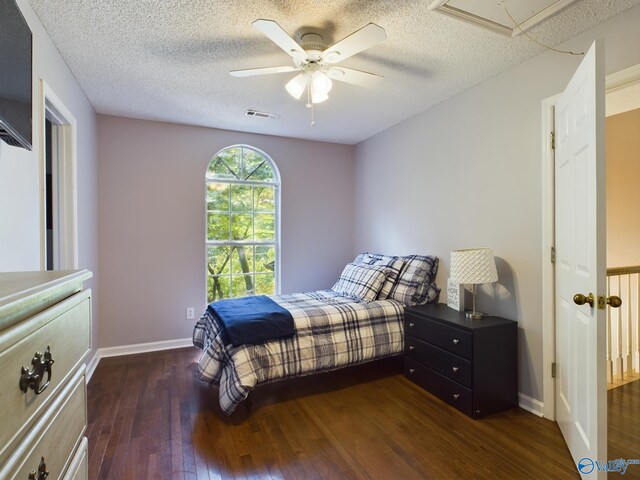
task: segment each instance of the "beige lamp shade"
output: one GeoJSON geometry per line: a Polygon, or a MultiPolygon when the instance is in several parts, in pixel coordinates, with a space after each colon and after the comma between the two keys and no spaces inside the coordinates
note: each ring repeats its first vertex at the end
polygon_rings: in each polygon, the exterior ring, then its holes
{"type": "Polygon", "coordinates": [[[474,249],[464,249],[451,251],[450,264],[450,277],[452,282],[459,284],[481,284],[494,282],[498,280],[498,276],[492,249],[488,248],[476,248],[474,249]]]}

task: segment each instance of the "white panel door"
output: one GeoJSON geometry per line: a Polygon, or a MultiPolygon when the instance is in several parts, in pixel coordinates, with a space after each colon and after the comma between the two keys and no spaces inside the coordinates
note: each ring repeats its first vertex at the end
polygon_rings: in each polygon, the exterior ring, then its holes
{"type": "Polygon", "coordinates": [[[595,462],[606,459],[606,335],[604,310],[598,309],[597,296],[605,294],[605,198],[604,155],[604,61],[602,44],[597,40],[588,52],[556,105],[555,115],[556,287],[556,418],[573,457],[583,478],[606,478],[606,473],[599,472],[595,462]],[[575,294],[594,295],[594,304],[577,305],[573,298],[575,294]]]}

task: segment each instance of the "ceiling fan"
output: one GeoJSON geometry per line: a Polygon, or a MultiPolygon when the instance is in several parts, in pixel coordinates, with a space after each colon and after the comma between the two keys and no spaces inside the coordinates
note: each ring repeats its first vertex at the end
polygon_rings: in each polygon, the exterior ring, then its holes
{"type": "Polygon", "coordinates": [[[313,33],[307,33],[301,36],[301,45],[294,40],[274,20],[258,19],[251,24],[264,34],[292,57],[293,65],[230,71],[230,76],[243,77],[279,73],[300,72],[285,85],[287,92],[296,99],[300,99],[307,90],[307,108],[328,99],[328,94],[332,87],[332,80],[335,80],[365,87],[376,85],[383,80],[383,76],[335,65],[346,59],[387,39],[384,29],[376,24],[370,23],[346,37],[331,47],[325,49],[320,35],[313,33]]]}

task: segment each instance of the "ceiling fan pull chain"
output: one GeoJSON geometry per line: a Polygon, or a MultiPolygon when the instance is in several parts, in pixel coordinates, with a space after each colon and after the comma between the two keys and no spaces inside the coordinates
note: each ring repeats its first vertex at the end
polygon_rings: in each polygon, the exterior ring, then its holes
{"type": "Polygon", "coordinates": [[[307,102],[306,107],[310,109],[311,111],[311,122],[310,126],[312,127],[315,125],[314,106],[314,105],[311,98],[311,86],[309,83],[307,90],[307,102]]]}

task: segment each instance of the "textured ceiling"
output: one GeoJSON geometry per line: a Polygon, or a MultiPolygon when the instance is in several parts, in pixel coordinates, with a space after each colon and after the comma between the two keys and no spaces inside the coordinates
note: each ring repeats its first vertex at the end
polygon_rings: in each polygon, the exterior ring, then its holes
{"type": "MultiPolygon", "coordinates": [[[[523,36],[508,38],[427,9],[431,1],[286,0],[31,0],[32,6],[98,113],[351,144],[357,143],[544,50],[523,36]],[[310,111],[286,93],[284,86],[293,73],[236,79],[227,74],[231,70],[292,64],[291,58],[250,24],[257,18],[272,19],[279,23],[297,42],[305,32],[320,33],[328,47],[371,21],[385,28],[388,40],[344,61],[341,65],[385,76],[383,84],[371,90],[336,82],[328,100],[316,107],[316,126],[310,127],[310,111]],[[243,114],[249,108],[281,115],[277,120],[248,117],[243,114]]],[[[640,0],[580,0],[528,32],[548,45],[555,45],[637,4],[640,0]]],[[[507,6],[526,0],[506,0],[507,6]]]]}

